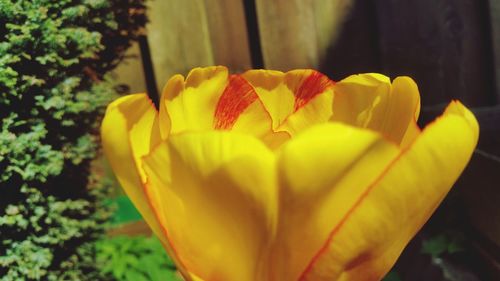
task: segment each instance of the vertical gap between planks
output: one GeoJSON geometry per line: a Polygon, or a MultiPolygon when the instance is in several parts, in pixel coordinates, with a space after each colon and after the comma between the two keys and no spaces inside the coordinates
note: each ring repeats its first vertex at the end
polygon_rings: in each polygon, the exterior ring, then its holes
{"type": "Polygon", "coordinates": [[[264,68],[264,64],[261,44],[260,37],[258,20],[257,15],[256,0],[245,0],[244,5],[246,24],[251,57],[252,67],[256,69],[264,68]]]}
{"type": "Polygon", "coordinates": [[[138,39],[142,61],[144,75],[147,91],[148,96],[153,102],[158,109],[159,107],[159,101],[158,88],[157,90],[155,75],[148,42],[146,35],[140,35],[138,39]]]}

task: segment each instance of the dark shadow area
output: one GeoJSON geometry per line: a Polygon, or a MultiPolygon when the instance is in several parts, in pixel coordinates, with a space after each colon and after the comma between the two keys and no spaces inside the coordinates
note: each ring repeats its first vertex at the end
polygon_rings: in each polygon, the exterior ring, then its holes
{"type": "Polygon", "coordinates": [[[320,70],[336,81],[354,73],[379,72],[393,78],[404,75],[412,77],[418,84],[422,102],[419,124],[422,128],[441,114],[448,103],[453,99],[458,99],[473,111],[480,124],[481,132],[478,149],[474,154],[470,164],[439,209],[405,250],[394,269],[395,274],[387,279],[408,281],[427,280],[500,280],[500,222],[500,210],[498,206],[500,199],[500,107],[497,100],[494,58],[500,51],[494,49],[492,38],[492,25],[488,1],[459,0],[430,0],[384,1],[367,0],[356,2],[341,31],[336,43],[330,47],[320,66],[320,70]],[[430,253],[433,248],[438,249],[433,257],[430,253]]]}

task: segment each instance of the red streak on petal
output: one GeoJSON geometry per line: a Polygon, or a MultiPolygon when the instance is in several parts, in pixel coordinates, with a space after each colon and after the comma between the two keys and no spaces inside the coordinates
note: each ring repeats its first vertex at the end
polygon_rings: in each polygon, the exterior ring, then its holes
{"type": "Polygon", "coordinates": [[[311,100],[316,96],[326,91],[329,88],[334,86],[334,82],[324,75],[317,71],[313,71],[303,82],[296,92],[295,95],[295,103],[294,110],[296,111],[307,104],[311,100]]]}
{"type": "Polygon", "coordinates": [[[258,96],[252,86],[244,78],[239,75],[230,75],[229,82],[219,100],[214,115],[214,129],[230,130],[236,122],[241,113],[245,111],[245,109],[258,99],[258,96]]]}

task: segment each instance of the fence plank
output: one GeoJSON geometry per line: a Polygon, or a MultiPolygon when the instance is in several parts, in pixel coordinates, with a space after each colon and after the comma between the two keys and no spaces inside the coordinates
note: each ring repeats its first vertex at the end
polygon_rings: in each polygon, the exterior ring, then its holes
{"type": "Polygon", "coordinates": [[[500,1],[496,0],[489,0],[490,15],[491,21],[492,43],[493,49],[494,63],[496,91],[496,103],[500,105],[500,1]]]}
{"type": "Polygon", "coordinates": [[[243,0],[206,0],[205,3],[212,50],[214,63],[227,66],[232,72],[239,72],[252,68],[246,25],[243,0]]]}
{"type": "Polygon", "coordinates": [[[322,62],[327,56],[328,50],[334,45],[344,23],[344,20],[352,8],[354,0],[314,0],[313,3],[314,18],[317,37],[317,43],[318,57],[322,62]]]}
{"type": "MultiPolygon", "coordinates": [[[[243,4],[243,0],[186,0],[184,1],[153,1],[149,2],[148,16],[150,21],[147,27],[149,44],[158,88],[160,92],[168,78],[177,73],[185,75],[194,67],[218,64],[228,66],[232,72],[242,71],[251,68],[251,63],[243,4]]],[[[118,68],[117,75],[120,82],[132,85],[131,92],[146,91],[140,60],[133,59],[125,62],[118,68]]],[[[138,50],[134,49],[134,53],[138,50]]]]}
{"type": "Polygon", "coordinates": [[[282,70],[287,70],[295,68],[302,68],[314,66],[318,64],[317,42],[312,1],[286,0],[266,1],[268,0],[256,0],[257,13],[264,64],[266,68],[282,70]]]}
{"type": "Polygon", "coordinates": [[[214,63],[207,22],[205,4],[203,0],[187,0],[183,1],[150,1],[148,12],[150,22],[147,28],[154,68],[156,74],[158,86],[161,90],[168,78],[177,73],[186,74],[192,67],[212,65],[214,63]]]}
{"type": "Polygon", "coordinates": [[[126,84],[129,88],[130,93],[142,93],[146,92],[146,85],[145,80],[143,74],[143,66],[142,66],[140,50],[137,42],[134,42],[126,53],[126,57],[117,67],[113,72],[114,77],[118,83],[122,84],[126,84]]]}
{"type": "Polygon", "coordinates": [[[376,1],[379,30],[380,32],[381,59],[383,71],[392,77],[399,75],[408,75],[416,79],[421,91],[423,104],[430,105],[446,102],[452,99],[459,99],[470,106],[489,106],[495,98],[491,58],[491,47],[489,43],[488,22],[488,12],[487,1],[462,0],[410,0],[408,1],[376,1]]]}
{"type": "Polygon", "coordinates": [[[379,45],[379,36],[377,20],[377,16],[375,10],[375,1],[365,0],[367,1],[353,1],[353,7],[349,9],[349,14],[343,23],[337,38],[334,44],[328,48],[322,61],[318,69],[333,79],[337,81],[355,73],[377,72],[381,72],[381,67],[379,45]]]}
{"type": "Polygon", "coordinates": [[[335,39],[339,29],[353,1],[349,0],[309,0],[305,1],[293,0],[278,0],[274,1],[256,0],[260,35],[265,67],[274,69],[285,70],[296,68],[317,68],[335,39]]]}

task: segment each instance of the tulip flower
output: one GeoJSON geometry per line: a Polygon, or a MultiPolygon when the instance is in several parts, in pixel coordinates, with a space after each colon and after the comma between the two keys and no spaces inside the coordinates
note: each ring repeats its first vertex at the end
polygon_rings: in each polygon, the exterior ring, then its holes
{"type": "Polygon", "coordinates": [[[180,75],[173,76],[164,87],[158,111],[144,93],[120,98],[109,105],[101,127],[104,151],[121,185],[164,246],[186,280],[209,281],[379,280],[389,271],[406,245],[436,209],[467,164],[478,140],[479,128],[474,115],[458,101],[451,102],[442,115],[422,130],[416,124],[420,107],[420,99],[416,83],[409,77],[398,77],[391,82],[389,78],[380,74],[362,74],[350,76],[336,83],[315,70],[295,70],[287,72],[264,70],[251,70],[239,75],[229,75],[227,68],[219,66],[193,69],[186,78],[180,75]]]}

